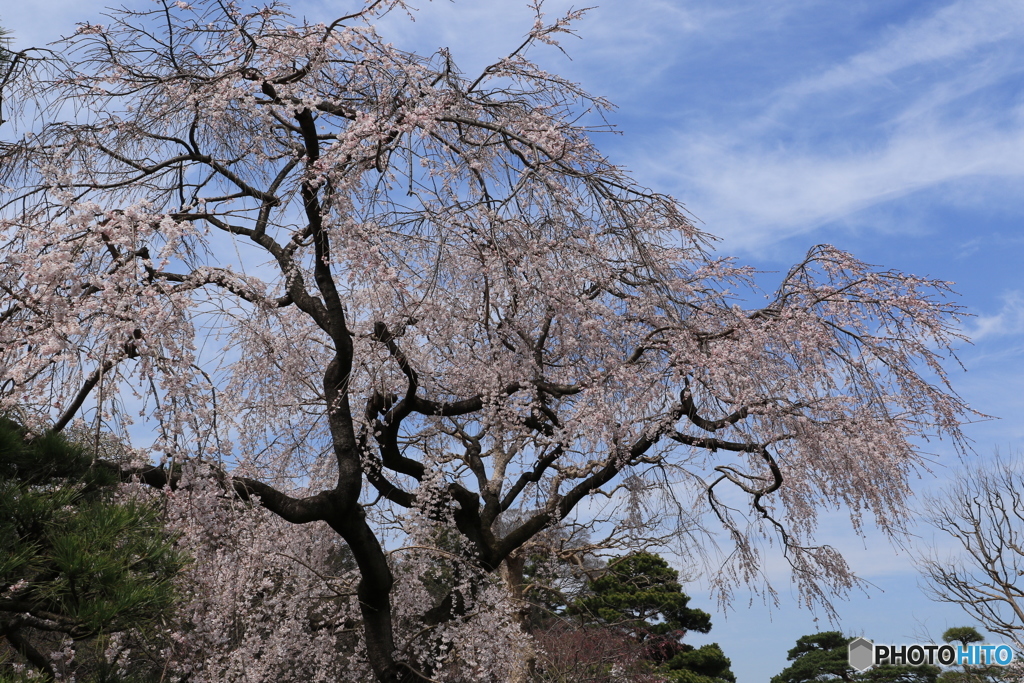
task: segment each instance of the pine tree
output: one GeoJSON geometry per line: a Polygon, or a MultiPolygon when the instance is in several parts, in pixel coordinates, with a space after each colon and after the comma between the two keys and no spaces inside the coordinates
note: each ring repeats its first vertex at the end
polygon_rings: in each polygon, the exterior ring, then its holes
{"type": "Polygon", "coordinates": [[[642,643],[645,658],[670,680],[685,683],[711,683],[736,680],[730,669],[731,663],[716,643],[697,648],[679,641],[690,631],[708,633],[711,628],[710,615],[702,610],[687,607],[690,599],[682,590],[676,571],[662,558],[655,554],[640,552],[628,555],[613,563],[607,572],[589,584],[588,595],[576,601],[569,611],[581,616],[585,622],[595,623],[624,632],[642,643]]]}
{"type": "Polygon", "coordinates": [[[794,648],[789,651],[787,658],[792,664],[771,679],[771,683],[808,683],[814,681],[825,681],[840,680],[848,682],[895,683],[935,683],[940,671],[938,667],[925,664],[917,666],[903,665],[887,665],[875,666],[859,674],[848,663],[848,645],[853,638],[845,636],[840,631],[829,631],[800,637],[794,648]]]}
{"type": "Polygon", "coordinates": [[[51,679],[60,672],[62,659],[49,656],[51,651],[66,651],[65,664],[72,656],[66,640],[102,645],[102,636],[119,631],[151,629],[174,603],[174,593],[171,582],[186,560],[174,547],[174,539],[162,528],[159,509],[149,501],[116,496],[117,473],[92,466],[92,457],[85,447],[55,433],[33,438],[18,424],[7,418],[0,418],[0,548],[0,633],[18,657],[9,657],[0,670],[13,666],[20,658],[51,679]]]}

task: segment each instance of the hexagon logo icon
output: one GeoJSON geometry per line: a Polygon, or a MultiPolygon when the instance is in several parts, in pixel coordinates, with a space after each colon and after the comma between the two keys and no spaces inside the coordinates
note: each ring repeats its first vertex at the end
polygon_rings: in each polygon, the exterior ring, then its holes
{"type": "Polygon", "coordinates": [[[873,642],[859,637],[849,643],[848,648],[848,661],[850,666],[859,672],[864,671],[873,665],[873,642]]]}

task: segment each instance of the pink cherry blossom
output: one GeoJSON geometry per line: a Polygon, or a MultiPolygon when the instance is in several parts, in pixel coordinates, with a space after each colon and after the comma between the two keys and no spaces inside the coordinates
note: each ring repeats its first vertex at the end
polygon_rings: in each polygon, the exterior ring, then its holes
{"type": "Polygon", "coordinates": [[[777,543],[807,604],[824,604],[858,582],[837,552],[813,541],[819,509],[849,509],[855,530],[867,522],[899,535],[911,479],[923,468],[922,440],[942,437],[964,448],[960,425],[973,414],[948,383],[945,367],[962,338],[948,283],[872,267],[829,245],[815,246],[759,304],[749,305],[753,272],[716,253],[677,200],[642,187],[600,153],[579,115],[608,104],[528,61],[532,44],[553,42],[580,13],[550,21],[540,11],[524,45],[476,75],[461,74],[446,51],[425,57],[401,51],[377,35],[371,21],[402,2],[377,0],[328,25],[298,24],[280,4],[253,12],[231,3],[175,3],[140,12],[112,12],[109,26],[83,25],[53,59],[22,75],[13,96],[33,133],[5,145],[0,241],[0,411],[16,411],[35,431],[62,430],[76,418],[123,434],[139,414],[153,427],[152,461],[124,472],[166,492],[169,519],[198,561],[182,580],[190,594],[160,647],[173,675],[192,680],[514,680],[534,648],[517,625],[512,557],[545,549],[542,532],[566,524],[588,526],[596,546],[680,541],[702,556],[710,540],[697,532],[708,519],[723,526],[733,547],[710,569],[724,601],[738,584],[761,582],[764,545],[777,543]]]}

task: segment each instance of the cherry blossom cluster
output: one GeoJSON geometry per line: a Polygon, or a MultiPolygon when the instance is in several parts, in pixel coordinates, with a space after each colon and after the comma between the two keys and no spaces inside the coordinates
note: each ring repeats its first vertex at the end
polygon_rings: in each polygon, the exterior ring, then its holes
{"type": "Polygon", "coordinates": [[[944,367],[962,337],[948,283],[875,268],[829,245],[815,247],[768,293],[755,289],[752,271],[717,255],[677,200],[645,188],[600,153],[588,126],[608,104],[531,62],[530,50],[567,32],[579,12],[549,21],[536,4],[537,21],[520,46],[476,75],[461,74],[448,50],[427,57],[402,51],[378,36],[373,21],[402,2],[375,0],[329,24],[297,23],[280,4],[253,9],[226,2],[163,3],[143,11],[121,10],[69,37],[59,58],[23,75],[15,98],[38,119],[18,123],[33,132],[5,145],[0,239],[0,411],[19,411],[35,431],[62,430],[76,417],[124,435],[148,426],[150,466],[126,467],[123,474],[188,497],[175,522],[201,562],[192,574],[195,597],[166,654],[192,676],[319,679],[346,669],[389,682],[510,675],[532,648],[514,627],[516,609],[497,597],[498,585],[520,594],[510,560],[560,523],[588,526],[608,544],[683,541],[695,555],[706,554],[705,517],[721,524],[732,547],[710,577],[726,601],[736,584],[761,582],[764,544],[779,545],[805,602],[823,603],[857,583],[840,555],[813,540],[820,508],[844,508],[858,531],[866,521],[897,535],[924,439],[943,438],[963,448],[960,424],[973,414],[950,386],[944,367]],[[329,547],[351,553],[350,596],[330,598],[329,547]],[[209,478],[182,474],[181,464],[207,463],[209,478]],[[361,630],[351,646],[339,644],[338,630],[361,630]],[[437,564],[434,584],[418,580],[437,564]]]}

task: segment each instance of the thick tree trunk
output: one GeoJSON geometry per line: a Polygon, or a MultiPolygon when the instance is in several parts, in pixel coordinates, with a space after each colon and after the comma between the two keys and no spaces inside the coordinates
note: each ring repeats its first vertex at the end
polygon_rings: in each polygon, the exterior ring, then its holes
{"type": "Polygon", "coordinates": [[[506,557],[500,566],[501,576],[511,597],[517,605],[516,620],[520,627],[525,629],[528,625],[529,607],[525,599],[525,595],[523,575],[525,566],[525,557],[517,552],[506,557]]]}
{"type": "MultiPolygon", "coordinates": [[[[525,557],[522,553],[516,552],[506,557],[500,566],[501,576],[512,599],[517,605],[515,616],[517,624],[522,631],[529,632],[530,605],[525,597],[524,573],[525,563],[525,557]]],[[[524,653],[524,666],[510,683],[526,683],[531,680],[536,669],[537,654],[531,645],[529,650],[524,653]]]]}
{"type": "Polygon", "coordinates": [[[368,660],[379,683],[429,683],[429,680],[404,663],[396,661],[391,598],[394,579],[385,554],[376,537],[366,521],[365,514],[357,504],[328,520],[331,527],[342,536],[352,551],[361,575],[357,589],[363,621],[363,627],[368,660]]]}

